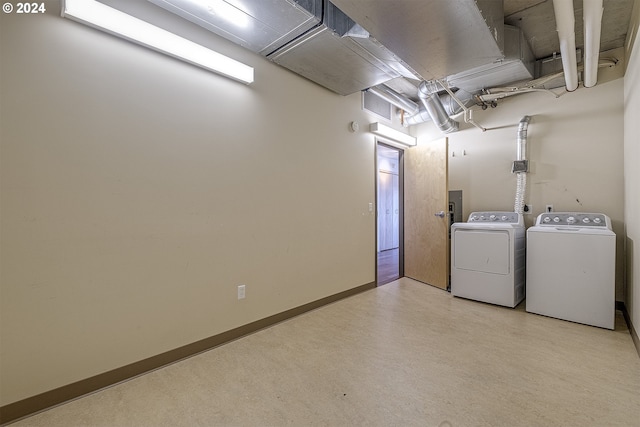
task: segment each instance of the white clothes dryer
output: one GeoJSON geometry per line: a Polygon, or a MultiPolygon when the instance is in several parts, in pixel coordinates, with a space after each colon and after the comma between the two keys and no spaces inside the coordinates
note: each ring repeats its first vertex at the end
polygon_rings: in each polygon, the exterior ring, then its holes
{"type": "Polygon", "coordinates": [[[526,311],[556,318],[614,330],[615,320],[615,270],[616,236],[612,230],[610,218],[604,214],[592,213],[560,212],[562,213],[546,213],[539,215],[534,226],[527,230],[526,311]]]}
{"type": "Polygon", "coordinates": [[[511,212],[473,212],[466,223],[454,223],[451,228],[451,293],[455,296],[514,308],[522,301],[525,295],[525,228],[522,214],[511,212]]]}

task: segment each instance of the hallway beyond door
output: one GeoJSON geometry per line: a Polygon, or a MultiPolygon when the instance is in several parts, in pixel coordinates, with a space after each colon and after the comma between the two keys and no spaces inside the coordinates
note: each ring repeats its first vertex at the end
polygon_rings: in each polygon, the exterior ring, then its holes
{"type": "Polygon", "coordinates": [[[378,273],[377,278],[377,282],[378,286],[388,283],[399,278],[399,249],[395,248],[378,252],[377,259],[378,264],[377,269],[378,273]]]}

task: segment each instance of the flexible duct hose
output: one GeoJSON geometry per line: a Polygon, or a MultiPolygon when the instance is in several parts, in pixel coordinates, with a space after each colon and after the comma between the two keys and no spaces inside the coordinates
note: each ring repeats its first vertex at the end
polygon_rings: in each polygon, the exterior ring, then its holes
{"type": "Polygon", "coordinates": [[[525,196],[526,180],[526,172],[517,172],[517,186],[516,191],[515,204],[514,208],[516,213],[523,214],[524,212],[524,204],[525,204],[524,200],[525,196]]]}

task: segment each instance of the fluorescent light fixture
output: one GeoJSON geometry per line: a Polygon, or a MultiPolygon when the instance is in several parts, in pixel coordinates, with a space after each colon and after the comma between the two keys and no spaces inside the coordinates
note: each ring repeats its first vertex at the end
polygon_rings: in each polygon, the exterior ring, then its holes
{"type": "Polygon", "coordinates": [[[417,145],[417,139],[414,137],[377,122],[375,122],[370,124],[370,131],[373,133],[388,139],[394,142],[409,146],[413,146],[417,145]]]}
{"type": "Polygon", "coordinates": [[[168,55],[247,84],[254,82],[254,69],[242,63],[139,19],[94,0],[63,0],[62,16],[66,17],[168,55]]]}

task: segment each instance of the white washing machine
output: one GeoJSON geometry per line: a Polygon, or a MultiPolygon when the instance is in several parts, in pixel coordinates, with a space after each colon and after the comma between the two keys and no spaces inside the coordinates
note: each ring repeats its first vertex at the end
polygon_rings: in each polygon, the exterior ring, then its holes
{"type": "Polygon", "coordinates": [[[615,316],[615,268],[616,236],[612,230],[610,218],[604,214],[588,213],[563,212],[561,213],[546,213],[539,215],[534,226],[527,230],[526,311],[556,318],[614,330],[615,316]]]}
{"type": "Polygon", "coordinates": [[[455,296],[514,308],[525,297],[525,228],[522,214],[511,212],[473,212],[466,223],[454,223],[451,227],[451,293],[455,296]]]}

